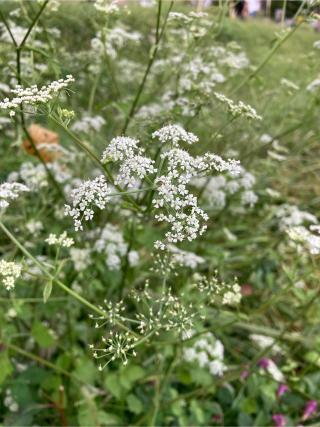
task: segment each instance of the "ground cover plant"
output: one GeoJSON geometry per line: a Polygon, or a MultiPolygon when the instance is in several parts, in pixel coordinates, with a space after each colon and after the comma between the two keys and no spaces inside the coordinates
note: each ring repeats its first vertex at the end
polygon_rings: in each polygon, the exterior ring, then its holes
{"type": "Polygon", "coordinates": [[[105,0],[75,2],[11,0],[0,3],[1,96],[0,103],[0,303],[0,412],[2,425],[120,426],[125,425],[269,426],[316,425],[319,421],[320,379],[319,226],[319,167],[320,37],[311,27],[318,18],[316,2],[302,2],[294,17],[294,25],[288,28],[266,20],[230,21],[227,1],[203,12],[177,1],[160,1],[146,7],[132,2],[120,6],[105,0]]]}

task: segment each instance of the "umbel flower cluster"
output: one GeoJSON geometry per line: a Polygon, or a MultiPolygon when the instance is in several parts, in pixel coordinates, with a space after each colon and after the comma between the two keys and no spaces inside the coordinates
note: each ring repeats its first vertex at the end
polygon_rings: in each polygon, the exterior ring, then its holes
{"type": "Polygon", "coordinates": [[[228,98],[223,94],[215,92],[214,94],[217,100],[226,105],[228,112],[234,117],[243,117],[250,120],[262,120],[262,116],[258,115],[255,109],[249,105],[244,103],[240,100],[237,105],[233,100],[232,100],[228,98]]]}
{"type": "Polygon", "coordinates": [[[22,267],[18,264],[14,262],[9,262],[4,260],[0,260],[0,279],[4,286],[7,290],[12,290],[14,287],[16,279],[20,278],[22,267]]]}
{"type": "Polygon", "coordinates": [[[15,95],[12,99],[6,98],[0,102],[0,109],[9,110],[10,117],[15,115],[15,110],[19,108],[23,104],[29,105],[33,105],[41,103],[46,103],[50,101],[57,93],[63,89],[67,88],[70,83],[74,82],[74,79],[72,75],[67,75],[65,79],[61,79],[52,82],[48,85],[40,88],[36,85],[27,88],[23,88],[21,85],[17,85],[14,89],[11,89],[11,92],[15,95]]]}
{"type": "MultiPolygon", "coordinates": [[[[161,143],[158,165],[149,157],[145,156],[138,140],[130,137],[117,137],[113,139],[104,151],[102,157],[102,163],[113,162],[118,169],[114,183],[122,188],[125,192],[127,188],[138,186],[143,181],[151,183],[152,189],[148,203],[155,213],[154,218],[159,222],[167,224],[168,229],[163,240],[155,242],[155,248],[163,250],[169,244],[175,244],[186,240],[191,241],[204,233],[208,216],[198,205],[197,197],[190,192],[189,185],[192,179],[196,177],[209,175],[215,172],[227,172],[232,175],[239,174],[241,169],[238,161],[230,159],[226,160],[213,153],[207,153],[201,156],[193,156],[180,145],[185,143],[189,145],[197,142],[198,138],[193,134],[184,130],[180,125],[168,125],[154,132],[151,137],[161,143]]],[[[71,192],[72,206],[66,205],[66,214],[73,218],[76,230],[82,229],[82,220],[92,220],[94,213],[93,207],[104,209],[110,198],[111,191],[103,175],[99,177],[85,182],[71,192]]]]}
{"type": "Polygon", "coordinates": [[[101,161],[105,163],[109,161],[116,162],[120,162],[119,170],[114,183],[123,187],[136,187],[142,179],[143,180],[148,175],[152,175],[157,171],[154,165],[155,162],[151,159],[143,155],[144,150],[139,145],[139,141],[135,139],[126,137],[118,137],[113,139],[103,153],[101,161]]]}
{"type": "Polygon", "coordinates": [[[72,202],[72,206],[68,205],[65,206],[65,214],[71,216],[74,221],[75,230],[83,230],[82,222],[83,220],[87,221],[92,219],[94,215],[94,207],[100,208],[100,210],[105,208],[107,203],[110,199],[109,194],[111,191],[104,176],[102,174],[93,180],[89,180],[82,183],[77,189],[73,190],[71,194],[72,202]]]}
{"type": "Polygon", "coordinates": [[[0,212],[9,206],[9,201],[15,199],[19,196],[20,193],[29,191],[29,188],[23,184],[15,182],[9,183],[7,182],[0,185],[0,212]]]}

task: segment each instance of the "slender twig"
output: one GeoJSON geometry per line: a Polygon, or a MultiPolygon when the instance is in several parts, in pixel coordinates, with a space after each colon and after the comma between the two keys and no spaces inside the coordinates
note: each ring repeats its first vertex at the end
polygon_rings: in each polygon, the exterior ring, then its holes
{"type": "Polygon", "coordinates": [[[75,380],[79,382],[83,382],[82,380],[78,378],[74,375],[67,371],[63,369],[44,359],[39,356],[29,352],[13,344],[5,342],[0,343],[2,344],[7,348],[13,351],[39,363],[57,372],[58,373],[68,377],[75,380]]]}
{"type": "Polygon", "coordinates": [[[141,207],[137,204],[133,198],[128,195],[127,196],[128,192],[126,192],[119,186],[115,183],[112,175],[109,169],[105,164],[101,162],[97,155],[83,142],[66,126],[62,123],[52,114],[50,114],[49,117],[52,120],[66,132],[70,137],[75,144],[90,157],[93,162],[103,171],[111,183],[119,192],[123,194],[127,201],[133,205],[136,210],[141,211],[141,207]]]}
{"type": "MultiPolygon", "coordinates": [[[[18,84],[21,85],[21,54],[24,46],[30,35],[32,30],[38,21],[41,15],[49,1],[50,0],[45,0],[32,22],[20,44],[18,44],[14,37],[9,25],[4,15],[0,9],[0,15],[3,22],[5,26],[16,49],[16,75],[18,84]]],[[[23,130],[34,151],[35,155],[39,158],[45,169],[48,177],[55,187],[59,195],[64,199],[64,194],[54,176],[45,161],[32,138],[26,126],[23,108],[22,104],[19,112],[22,130],[23,130]]]]}
{"type": "Polygon", "coordinates": [[[16,48],[18,47],[17,43],[15,39],[8,23],[0,8],[0,15],[1,19],[3,22],[8,32],[13,43],[16,48]]]}
{"type": "Polygon", "coordinates": [[[122,134],[125,134],[130,122],[134,115],[136,111],[137,106],[144,88],[149,74],[158,52],[160,42],[163,36],[167,22],[169,14],[174,4],[174,0],[172,0],[169,6],[161,31],[160,30],[160,21],[162,4],[162,0],[158,0],[158,9],[157,16],[156,33],[155,42],[151,50],[148,63],[144,74],[135,97],[132,104],[128,115],[127,115],[125,123],[122,130],[122,134]]]}
{"type": "Polygon", "coordinates": [[[276,42],[272,49],[269,52],[266,56],[261,62],[256,69],[247,76],[232,92],[233,93],[237,92],[251,80],[257,75],[260,71],[269,61],[277,51],[283,44],[286,41],[291,37],[300,26],[302,24],[303,20],[297,25],[286,34],[286,35],[276,42]]]}

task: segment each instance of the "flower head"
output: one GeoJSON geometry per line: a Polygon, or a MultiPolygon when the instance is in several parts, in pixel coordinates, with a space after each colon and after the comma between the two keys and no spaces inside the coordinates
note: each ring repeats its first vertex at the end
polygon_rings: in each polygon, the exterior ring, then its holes
{"type": "Polygon", "coordinates": [[[101,175],[93,180],[88,180],[84,182],[77,188],[71,191],[72,206],[68,205],[65,206],[65,215],[71,216],[74,221],[75,230],[83,230],[82,220],[88,221],[92,219],[94,215],[94,207],[103,210],[110,199],[109,195],[111,191],[110,190],[104,176],[101,175]]]}
{"type": "Polygon", "coordinates": [[[22,268],[21,265],[18,264],[14,262],[8,262],[4,260],[0,260],[0,279],[7,290],[9,290],[13,289],[15,284],[15,280],[20,277],[22,268]]]}
{"type": "Polygon", "coordinates": [[[317,411],[318,405],[317,401],[315,400],[312,400],[308,401],[304,409],[302,420],[304,421],[308,419],[317,411]]]}

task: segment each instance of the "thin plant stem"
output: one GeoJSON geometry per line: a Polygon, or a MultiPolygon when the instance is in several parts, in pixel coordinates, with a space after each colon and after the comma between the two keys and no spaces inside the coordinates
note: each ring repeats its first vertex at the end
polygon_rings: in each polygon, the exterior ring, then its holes
{"type": "Polygon", "coordinates": [[[76,145],[90,157],[92,161],[94,161],[105,174],[109,180],[112,185],[120,192],[118,193],[123,193],[125,198],[133,205],[136,210],[141,211],[140,206],[136,203],[134,199],[128,195],[126,193],[121,187],[115,184],[113,177],[109,169],[106,165],[102,163],[96,154],[84,143],[66,126],[57,119],[53,114],[49,114],[49,118],[53,121],[64,130],[67,135],[74,141],[76,145]]]}
{"type": "MultiPolygon", "coordinates": [[[[45,0],[32,22],[25,35],[23,39],[19,45],[15,39],[8,23],[5,17],[0,10],[0,15],[3,22],[5,26],[16,49],[16,71],[17,81],[20,86],[21,84],[21,56],[22,50],[26,42],[30,35],[32,30],[38,21],[41,15],[49,1],[50,0],[45,0]]],[[[26,127],[23,106],[21,106],[19,113],[20,116],[21,126],[36,155],[39,159],[43,165],[50,181],[52,182],[58,193],[60,197],[64,198],[64,194],[55,178],[46,163],[26,127]]]]}
{"type": "Polygon", "coordinates": [[[143,91],[149,74],[158,52],[160,42],[163,36],[167,22],[169,14],[174,4],[174,0],[172,0],[170,4],[161,30],[160,32],[160,21],[162,4],[162,0],[158,0],[158,9],[157,16],[156,35],[155,42],[151,50],[151,52],[147,66],[141,82],[128,114],[126,118],[125,123],[122,130],[122,134],[125,134],[130,122],[134,115],[136,111],[137,106],[143,91]]]}
{"type": "Polygon", "coordinates": [[[28,358],[57,372],[58,373],[63,375],[69,378],[77,381],[82,383],[83,381],[74,375],[67,371],[61,368],[46,360],[39,356],[29,352],[13,344],[5,342],[2,342],[3,345],[10,350],[11,350],[28,358]]]}
{"type": "Polygon", "coordinates": [[[268,63],[273,56],[278,50],[295,32],[300,26],[301,25],[303,21],[301,21],[298,25],[289,31],[286,35],[276,42],[272,49],[269,52],[266,56],[261,62],[256,69],[247,76],[232,92],[232,93],[236,93],[259,73],[264,66],[268,63]]]}

